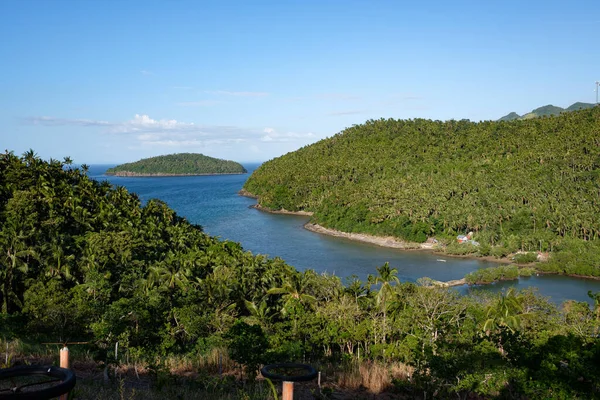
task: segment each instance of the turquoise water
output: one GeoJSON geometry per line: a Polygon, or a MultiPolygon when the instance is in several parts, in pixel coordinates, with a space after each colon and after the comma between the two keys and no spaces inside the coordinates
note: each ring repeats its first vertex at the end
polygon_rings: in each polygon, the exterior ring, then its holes
{"type": "MultiPolygon", "coordinates": [[[[368,274],[376,273],[375,268],[386,262],[398,269],[400,279],[404,281],[415,281],[422,276],[444,281],[462,278],[467,273],[477,269],[492,266],[497,264],[478,260],[444,257],[421,251],[400,251],[314,233],[303,228],[303,224],[308,221],[308,217],[270,214],[250,208],[256,201],[236,194],[258,164],[244,165],[250,173],[238,175],[177,177],[110,177],[102,175],[109,165],[90,166],[89,175],[96,179],[104,179],[138,194],[143,201],[153,198],[162,199],[179,214],[187,218],[190,222],[202,225],[205,231],[211,235],[241,243],[246,250],[275,257],[281,257],[289,264],[300,270],[311,268],[319,272],[328,272],[344,278],[355,275],[364,280],[368,274]]],[[[559,303],[567,299],[588,301],[587,290],[600,291],[600,281],[552,276],[536,276],[513,283],[504,283],[486,286],[486,290],[498,291],[513,284],[519,288],[533,286],[538,287],[541,294],[551,297],[553,301],[559,303]]],[[[458,289],[463,292],[467,291],[467,287],[458,289]]]]}

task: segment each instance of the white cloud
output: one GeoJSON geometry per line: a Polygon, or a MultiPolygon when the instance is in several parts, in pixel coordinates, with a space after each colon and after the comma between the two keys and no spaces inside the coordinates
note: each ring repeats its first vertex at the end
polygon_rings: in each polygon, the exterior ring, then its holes
{"type": "Polygon", "coordinates": [[[298,133],[292,132],[280,133],[276,131],[272,128],[265,128],[263,132],[267,134],[261,137],[261,141],[266,142],[287,142],[291,141],[300,140],[306,141],[306,139],[312,139],[316,136],[312,132],[304,133],[298,133]]]}
{"type": "Polygon", "coordinates": [[[168,120],[164,119],[160,120],[155,120],[146,115],[136,114],[133,119],[122,123],[116,123],[111,125],[110,132],[115,133],[127,133],[150,132],[182,132],[196,130],[199,128],[193,123],[178,122],[177,120],[168,120]]]}
{"type": "Polygon", "coordinates": [[[145,76],[151,76],[156,75],[152,72],[147,70],[141,70],[140,73],[145,76]]]}
{"type": "Polygon", "coordinates": [[[205,93],[217,95],[226,95],[230,96],[247,97],[264,97],[269,95],[269,93],[265,92],[260,92],[238,91],[231,91],[219,90],[215,90],[213,91],[205,91],[205,93]]]}
{"type": "Polygon", "coordinates": [[[202,100],[198,101],[182,102],[177,103],[178,106],[210,106],[222,103],[221,101],[211,100],[202,100]]]}

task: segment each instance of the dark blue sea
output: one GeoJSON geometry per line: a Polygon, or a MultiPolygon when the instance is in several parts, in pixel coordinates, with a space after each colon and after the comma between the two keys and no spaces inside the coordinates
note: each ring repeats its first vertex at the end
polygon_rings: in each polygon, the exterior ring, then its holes
{"type": "MultiPolygon", "coordinates": [[[[302,227],[309,217],[270,214],[250,208],[256,201],[237,194],[252,172],[260,164],[246,164],[247,174],[181,177],[110,177],[103,174],[111,165],[91,165],[88,174],[97,180],[109,180],[112,184],[126,187],[129,191],[137,193],[144,202],[154,197],[164,201],[180,215],[186,217],[190,222],[201,225],[205,232],[222,239],[239,242],[246,250],[275,257],[280,257],[299,270],[312,269],[337,275],[343,279],[355,275],[364,280],[368,274],[376,274],[375,268],[387,262],[399,271],[399,278],[404,281],[415,281],[422,276],[444,281],[462,278],[467,273],[480,268],[490,267],[497,264],[478,260],[444,257],[427,252],[390,249],[310,232],[302,227]]],[[[549,296],[556,304],[568,299],[588,301],[587,290],[600,291],[600,281],[556,276],[535,276],[515,282],[487,285],[485,290],[500,291],[511,285],[520,288],[532,286],[537,287],[542,295],[549,296]]],[[[465,287],[457,289],[464,292],[470,290],[465,287]]]]}

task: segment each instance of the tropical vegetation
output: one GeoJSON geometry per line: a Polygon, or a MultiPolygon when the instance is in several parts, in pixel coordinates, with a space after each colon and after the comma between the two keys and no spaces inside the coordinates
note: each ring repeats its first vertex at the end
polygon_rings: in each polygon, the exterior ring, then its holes
{"type": "Polygon", "coordinates": [[[122,164],[108,169],[106,175],[129,176],[145,176],[168,175],[195,175],[218,174],[234,174],[245,173],[248,171],[240,164],[233,161],[219,159],[195,153],[180,153],[176,154],[166,155],[143,159],[136,162],[122,164]]]}
{"type": "Polygon", "coordinates": [[[313,212],[312,222],[341,231],[394,237],[415,242],[423,242],[434,236],[442,244],[454,243],[457,235],[472,231],[479,246],[461,245],[460,250],[449,247],[449,251],[503,256],[519,251],[562,252],[561,256],[541,266],[547,271],[600,277],[600,224],[597,217],[600,213],[599,181],[600,175],[600,106],[557,116],[513,121],[448,121],[379,119],[351,127],[333,136],[262,164],[247,181],[243,189],[257,197],[260,205],[267,209],[313,212]]]}
{"type": "MultiPolygon", "coordinates": [[[[336,371],[356,371],[360,374],[378,371],[379,386],[364,382],[360,384],[374,391],[387,390],[408,398],[600,398],[600,342],[597,334],[600,323],[600,295],[589,293],[595,303],[567,302],[560,308],[531,291],[461,296],[452,290],[437,287],[425,279],[416,284],[399,282],[396,270],[387,264],[376,267],[366,283],[354,277],[343,283],[336,276],[297,271],[283,261],[245,252],[239,244],[212,238],[157,199],[143,203],[126,189],[88,178],[85,167],[73,168],[70,159],[43,161],[31,151],[20,157],[8,152],[0,155],[0,337],[3,344],[18,339],[36,343],[78,341],[88,342],[86,351],[106,372],[126,362],[153,372],[157,388],[179,384],[169,377],[165,359],[199,360],[217,350],[227,352],[251,386],[258,366],[274,361],[299,361],[317,365],[331,364],[336,371]],[[401,365],[405,372],[400,379],[389,378],[401,365]]],[[[198,383],[213,372],[197,361],[198,383]]],[[[336,387],[325,387],[316,395],[326,399],[336,387]]],[[[266,398],[270,392],[258,390],[266,398]]]]}

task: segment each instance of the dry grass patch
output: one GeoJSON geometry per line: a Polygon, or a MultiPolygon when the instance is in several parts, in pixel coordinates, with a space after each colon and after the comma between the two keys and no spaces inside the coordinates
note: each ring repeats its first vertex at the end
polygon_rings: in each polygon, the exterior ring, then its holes
{"type": "Polygon", "coordinates": [[[392,363],[385,363],[377,361],[362,361],[349,364],[341,370],[334,371],[335,381],[339,387],[352,390],[358,390],[363,388],[374,394],[379,394],[393,387],[393,380],[409,380],[412,375],[414,369],[406,364],[396,362],[392,363]]]}

